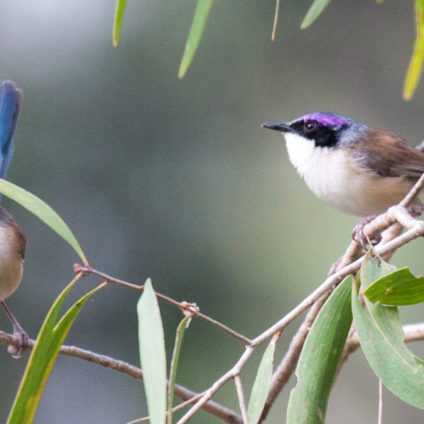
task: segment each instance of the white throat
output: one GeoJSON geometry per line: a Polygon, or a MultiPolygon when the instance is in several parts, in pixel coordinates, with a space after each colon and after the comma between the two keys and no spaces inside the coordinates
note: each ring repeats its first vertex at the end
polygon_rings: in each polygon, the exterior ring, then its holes
{"type": "Polygon", "coordinates": [[[290,161],[315,195],[332,206],[350,213],[359,213],[349,204],[355,200],[346,198],[346,193],[349,189],[349,182],[354,176],[355,171],[352,168],[348,155],[346,155],[343,149],[324,147],[316,147],[313,141],[293,133],[284,133],[286,145],[290,161]]]}
{"type": "Polygon", "coordinates": [[[285,133],[284,136],[286,141],[286,145],[290,161],[297,170],[301,176],[305,178],[311,167],[314,161],[319,160],[317,156],[320,156],[315,146],[313,141],[305,138],[293,133],[285,133]]]}

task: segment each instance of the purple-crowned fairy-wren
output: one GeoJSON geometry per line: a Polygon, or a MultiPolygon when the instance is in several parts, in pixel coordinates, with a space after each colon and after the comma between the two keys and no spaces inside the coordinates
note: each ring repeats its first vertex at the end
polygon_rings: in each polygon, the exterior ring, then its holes
{"type": "MultiPolygon", "coordinates": [[[[400,202],[424,172],[424,153],[420,147],[414,148],[401,138],[390,132],[383,130],[375,130],[357,121],[334,113],[315,112],[304,115],[289,122],[265,122],[262,127],[282,132],[285,138],[289,159],[315,195],[330,205],[344,212],[363,217],[382,213],[392,206],[400,202]]],[[[409,209],[417,216],[422,212],[423,204],[417,198],[409,209]]]]}

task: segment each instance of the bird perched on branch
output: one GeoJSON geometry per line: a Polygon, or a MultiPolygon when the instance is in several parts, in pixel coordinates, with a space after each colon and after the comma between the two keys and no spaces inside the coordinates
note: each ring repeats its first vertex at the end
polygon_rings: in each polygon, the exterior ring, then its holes
{"type": "MultiPolygon", "coordinates": [[[[15,221],[13,217],[4,207],[0,205],[0,302],[6,313],[12,322],[14,335],[20,342],[20,347],[11,346],[8,351],[15,357],[20,357],[22,354],[22,350],[28,341],[28,337],[6,304],[4,300],[16,291],[22,279],[26,240],[24,234],[15,221]]],[[[12,81],[5,81],[0,86],[0,178],[5,178],[11,159],[13,152],[13,147],[12,140],[15,129],[18,116],[22,101],[22,93],[12,81]]]]}
{"type": "MultiPolygon", "coordinates": [[[[379,214],[401,201],[424,171],[424,153],[418,148],[414,148],[401,138],[390,132],[383,130],[375,130],[357,121],[334,113],[315,112],[304,115],[289,122],[265,122],[262,127],[282,132],[285,138],[289,159],[315,195],[330,205],[346,213],[361,216],[367,216],[379,214]]],[[[424,206],[418,198],[410,207],[412,215],[419,216],[424,206]]]]}

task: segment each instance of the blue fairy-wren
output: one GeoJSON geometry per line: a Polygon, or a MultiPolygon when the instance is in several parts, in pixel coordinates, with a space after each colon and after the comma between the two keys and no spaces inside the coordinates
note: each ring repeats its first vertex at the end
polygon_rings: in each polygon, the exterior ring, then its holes
{"type": "MultiPolygon", "coordinates": [[[[12,322],[14,335],[20,342],[20,347],[10,346],[8,351],[15,357],[21,357],[23,349],[28,341],[28,337],[6,304],[5,301],[18,287],[22,279],[26,242],[24,234],[15,221],[13,217],[4,207],[0,205],[0,302],[6,313],[12,322]]],[[[12,140],[16,125],[18,116],[22,101],[22,93],[12,81],[5,81],[0,86],[0,178],[5,178],[13,153],[13,147],[12,140]]]]}
{"type": "MultiPolygon", "coordinates": [[[[373,129],[355,120],[333,113],[315,112],[304,115],[289,122],[265,122],[261,127],[283,132],[290,161],[315,195],[330,205],[346,213],[365,217],[382,213],[392,206],[400,202],[413,186],[424,171],[424,153],[421,146],[414,148],[401,138],[388,131],[373,129]]],[[[417,198],[409,209],[416,216],[422,212],[423,204],[417,198]]]]}

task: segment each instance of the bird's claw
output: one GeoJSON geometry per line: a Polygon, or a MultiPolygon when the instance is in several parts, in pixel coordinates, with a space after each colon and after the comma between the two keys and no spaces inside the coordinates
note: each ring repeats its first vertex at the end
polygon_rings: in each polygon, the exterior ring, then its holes
{"type": "Polygon", "coordinates": [[[352,232],[352,239],[364,248],[367,249],[370,245],[373,246],[377,244],[381,241],[381,235],[374,236],[374,234],[371,240],[364,232],[365,226],[374,220],[376,216],[370,216],[365,218],[357,224],[355,226],[352,232]]]}
{"type": "Polygon", "coordinates": [[[414,218],[418,218],[422,214],[424,207],[424,205],[420,202],[415,202],[414,204],[408,207],[408,211],[410,215],[414,218]]]}
{"type": "Polygon", "coordinates": [[[14,328],[13,335],[14,339],[19,343],[15,345],[9,345],[8,348],[8,353],[12,355],[13,358],[17,359],[21,358],[25,350],[28,348],[29,344],[29,337],[27,333],[20,326],[18,327],[14,326],[14,328]]]}

